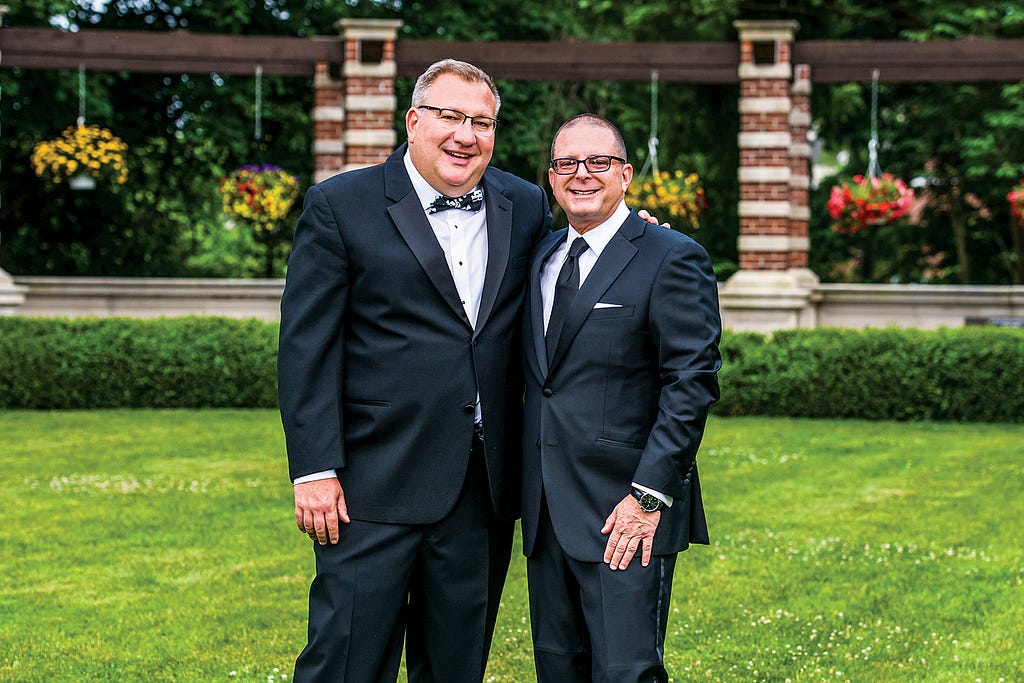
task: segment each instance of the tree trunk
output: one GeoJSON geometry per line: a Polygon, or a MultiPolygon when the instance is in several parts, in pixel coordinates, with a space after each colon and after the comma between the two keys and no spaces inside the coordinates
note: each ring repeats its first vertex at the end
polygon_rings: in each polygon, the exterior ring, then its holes
{"type": "Polygon", "coordinates": [[[970,280],[970,269],[968,257],[966,221],[958,192],[954,189],[949,195],[950,217],[956,248],[959,267],[959,277],[961,284],[968,284],[970,280]]]}

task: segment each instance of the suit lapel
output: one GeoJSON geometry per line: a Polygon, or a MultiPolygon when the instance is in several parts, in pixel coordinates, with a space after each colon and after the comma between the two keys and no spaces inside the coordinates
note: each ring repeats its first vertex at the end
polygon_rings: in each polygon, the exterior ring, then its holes
{"type": "Polygon", "coordinates": [[[486,216],[487,246],[487,262],[476,326],[477,332],[483,328],[492,310],[509,261],[512,223],[512,201],[503,194],[501,186],[491,180],[486,173],[483,180],[486,216]]]}
{"type": "Polygon", "coordinates": [[[529,323],[532,327],[532,336],[534,356],[541,377],[546,376],[548,372],[547,353],[544,334],[543,306],[540,282],[540,275],[544,264],[565,240],[568,228],[557,231],[545,238],[537,248],[537,257],[532,260],[529,276],[529,323]]]}
{"type": "Polygon", "coordinates": [[[431,281],[456,315],[472,330],[472,325],[467,317],[443,251],[435,236],[405,169],[403,159],[406,147],[404,143],[385,163],[385,194],[396,203],[386,208],[399,232],[431,281]]]}
{"type": "Polygon", "coordinates": [[[642,234],[645,224],[641,219],[631,214],[605,247],[571,304],[567,313],[564,326],[552,358],[551,368],[557,367],[596,303],[618,277],[639,250],[631,241],[642,234]]]}

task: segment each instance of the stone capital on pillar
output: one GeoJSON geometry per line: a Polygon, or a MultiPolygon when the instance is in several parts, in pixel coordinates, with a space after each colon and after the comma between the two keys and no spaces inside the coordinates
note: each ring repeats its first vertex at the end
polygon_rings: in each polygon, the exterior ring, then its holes
{"type": "Polygon", "coordinates": [[[16,309],[24,304],[27,287],[16,285],[10,275],[2,269],[0,269],[0,316],[11,315],[18,313],[16,309]]]}

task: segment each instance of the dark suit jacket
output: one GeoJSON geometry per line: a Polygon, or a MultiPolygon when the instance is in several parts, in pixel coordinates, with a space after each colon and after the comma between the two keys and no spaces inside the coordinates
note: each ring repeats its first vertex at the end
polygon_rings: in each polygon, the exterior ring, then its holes
{"type": "Polygon", "coordinates": [[[486,434],[485,445],[489,482],[496,513],[503,519],[515,519],[519,511],[522,374],[520,361],[520,323],[529,253],[551,226],[547,195],[538,187],[490,167],[483,176],[489,252],[476,330],[467,319],[448,266],[403,164],[404,144],[384,164],[335,176],[309,189],[296,231],[283,298],[278,366],[279,396],[292,478],[333,468],[337,469],[352,519],[413,524],[436,522],[451,509],[463,484],[472,438],[475,399],[479,391],[486,434]]]}
{"type": "Polygon", "coordinates": [[[553,234],[538,247],[530,269],[527,309],[524,321],[526,384],[524,448],[523,536],[526,555],[532,554],[543,491],[557,538],[566,554],[580,561],[601,562],[607,538],[599,532],[606,518],[635,482],[674,497],[673,507],[664,509],[654,541],[654,554],[669,554],[685,549],[689,543],[708,543],[695,458],[703,433],[708,407],[719,398],[717,375],[721,362],[717,346],[721,328],[715,278],[709,258],[701,246],[681,233],[645,223],[632,212],[602,253],[572,303],[550,367],[546,360],[540,288],[541,265],[565,239],[566,229],[553,234]],[[600,302],[618,306],[594,308],[600,302]]]}

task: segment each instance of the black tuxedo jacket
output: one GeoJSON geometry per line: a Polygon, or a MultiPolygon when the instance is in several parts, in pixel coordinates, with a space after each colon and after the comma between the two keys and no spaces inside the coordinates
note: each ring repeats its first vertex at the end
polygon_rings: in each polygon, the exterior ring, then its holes
{"type": "Polygon", "coordinates": [[[673,230],[647,224],[632,212],[605,248],[571,304],[550,368],[546,359],[539,275],[544,262],[566,238],[566,229],[553,234],[538,247],[531,266],[524,329],[526,381],[524,452],[523,532],[525,554],[533,553],[543,491],[557,538],[566,554],[580,561],[602,562],[607,537],[599,533],[605,520],[635,482],[674,497],[673,507],[664,509],[654,540],[654,554],[669,554],[685,549],[689,543],[708,543],[695,456],[703,434],[708,408],[719,397],[717,375],[721,363],[718,347],[721,328],[715,277],[707,253],[695,241],[673,230]]]}
{"type": "Polygon", "coordinates": [[[475,399],[479,391],[486,434],[485,451],[492,500],[498,517],[513,520],[519,513],[522,378],[519,340],[528,258],[534,245],[550,230],[551,217],[545,192],[510,174],[489,167],[484,176],[488,253],[480,310],[475,330],[466,316],[444,256],[403,165],[404,144],[384,164],[335,176],[309,189],[298,223],[282,302],[279,357],[279,397],[292,478],[332,468],[337,469],[352,519],[413,524],[436,522],[451,509],[463,484],[472,438],[475,399]]]}

